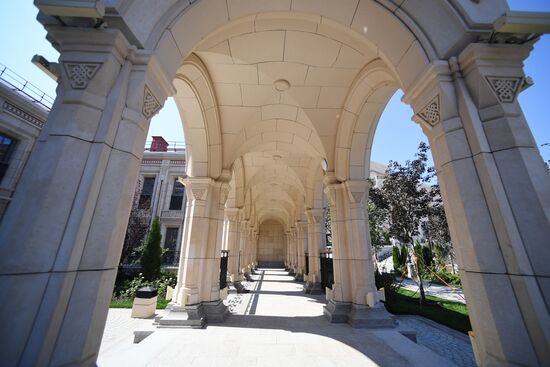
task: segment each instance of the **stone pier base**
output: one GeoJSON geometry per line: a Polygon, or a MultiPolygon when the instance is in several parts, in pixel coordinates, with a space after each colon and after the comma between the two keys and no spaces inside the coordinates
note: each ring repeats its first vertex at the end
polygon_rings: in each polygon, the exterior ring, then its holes
{"type": "Polygon", "coordinates": [[[307,295],[308,294],[318,295],[323,293],[323,290],[321,286],[320,282],[309,281],[308,280],[304,286],[304,291],[307,295]]]}
{"type": "Polygon", "coordinates": [[[330,300],[324,308],[324,314],[331,323],[348,323],[355,328],[391,328],[396,327],[395,321],[390,313],[388,313],[383,304],[378,304],[373,307],[368,306],[330,300]]]}
{"type": "Polygon", "coordinates": [[[229,317],[230,313],[227,307],[221,299],[217,301],[209,302],[203,302],[198,304],[182,306],[173,303],[166,315],[156,319],[157,327],[160,328],[201,328],[207,325],[205,323],[222,323],[229,317]]]}
{"type": "Polygon", "coordinates": [[[206,324],[205,310],[201,302],[200,304],[182,306],[175,304],[171,305],[167,314],[157,320],[157,328],[203,328],[206,324]]]}

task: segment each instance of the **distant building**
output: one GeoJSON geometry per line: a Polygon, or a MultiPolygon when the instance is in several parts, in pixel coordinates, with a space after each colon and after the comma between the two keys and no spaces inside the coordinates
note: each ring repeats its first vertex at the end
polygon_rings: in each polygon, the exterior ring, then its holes
{"type": "Polygon", "coordinates": [[[163,266],[177,266],[179,256],[185,213],[186,194],[184,186],[177,179],[185,176],[186,164],[184,142],[169,143],[162,136],[153,136],[153,141],[147,142],[138,178],[136,193],[140,196],[135,201],[140,213],[150,218],[149,224],[156,215],[160,218],[162,241],[161,245],[164,249],[163,260],[163,266]]]}
{"type": "Polygon", "coordinates": [[[13,195],[18,182],[31,151],[47,118],[53,99],[0,63],[0,196],[0,217],[1,219],[13,195]]]}

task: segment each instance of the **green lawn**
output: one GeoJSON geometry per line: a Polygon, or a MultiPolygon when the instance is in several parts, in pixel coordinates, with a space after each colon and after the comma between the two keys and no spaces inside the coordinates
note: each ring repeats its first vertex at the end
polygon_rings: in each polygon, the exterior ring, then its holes
{"type": "MultiPolygon", "coordinates": [[[[132,308],[133,303],[133,299],[112,299],[110,306],[110,308],[132,308]]],[[[162,299],[158,299],[156,308],[159,309],[165,309],[167,305],[169,302],[169,300],[162,299]]]]}
{"type": "Polygon", "coordinates": [[[399,288],[394,296],[388,298],[385,303],[388,311],[394,314],[405,314],[420,315],[439,323],[466,334],[471,328],[466,305],[460,303],[445,300],[432,296],[427,295],[426,297],[431,303],[420,306],[419,301],[419,294],[405,289],[399,288]]]}

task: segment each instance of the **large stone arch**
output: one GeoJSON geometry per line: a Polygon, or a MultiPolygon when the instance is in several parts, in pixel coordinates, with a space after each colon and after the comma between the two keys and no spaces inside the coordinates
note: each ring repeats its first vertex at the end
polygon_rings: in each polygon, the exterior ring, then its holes
{"type": "Polygon", "coordinates": [[[174,82],[177,92],[174,98],[183,122],[184,133],[186,137],[187,173],[190,177],[208,176],[216,179],[221,173],[221,162],[222,152],[221,131],[217,106],[217,101],[210,77],[206,68],[200,59],[192,54],[178,69],[174,82]]]}
{"type": "MultiPolygon", "coordinates": [[[[181,282],[174,298],[185,312],[196,312],[197,320],[223,321],[226,313],[220,305],[216,268],[209,265],[218,261],[225,205],[235,159],[248,159],[249,151],[236,158],[224,153],[223,118],[218,114],[219,97],[205,52],[222,36],[244,37],[249,33],[284,30],[288,34],[361,54],[364,72],[345,72],[346,88],[356,81],[340,107],[302,108],[302,119],[314,126],[322,147],[310,153],[319,160],[299,162],[310,169],[298,202],[292,195],[284,196],[280,219],[291,213],[289,235],[301,249],[305,209],[320,200],[316,166],[324,157],[329,165],[324,184],[332,212],[339,213],[333,233],[342,246],[335,253],[336,282],[331,307],[356,307],[341,314],[361,325],[360,313],[379,310],[373,281],[363,206],[367,189],[364,166],[379,111],[393,90],[400,87],[433,145],[454,239],[461,241],[461,264],[477,342],[484,365],[541,364],[550,358],[547,273],[548,249],[540,246],[550,235],[548,178],[516,99],[524,79],[521,62],[529,55],[530,45],[491,45],[494,21],[508,9],[505,1],[433,0],[427,1],[347,0],[343,1],[233,0],[164,1],[152,7],[149,0],[104,1],[107,11],[103,26],[64,15],[63,22],[55,17],[40,17],[60,53],[60,92],[42,137],[23,175],[20,186],[0,228],[3,276],[0,288],[14,291],[18,298],[7,297],[1,322],[7,325],[12,318],[22,321],[16,331],[7,337],[1,358],[9,364],[94,364],[116,271],[117,253],[133,193],[123,183],[134,182],[148,123],[167,97],[176,93],[170,82],[177,78],[178,96],[190,98],[178,107],[191,117],[186,127],[189,136],[191,169],[186,185],[190,196],[181,282]],[[32,170],[38,167],[42,181],[37,193],[32,170]],[[62,181],[47,174],[64,171],[72,173],[62,181]],[[36,205],[29,197],[31,190],[41,199],[36,205]],[[42,236],[45,227],[53,229],[49,236],[42,236]],[[24,256],[37,249],[42,256],[24,256]],[[517,171],[526,182],[517,183],[517,171]],[[49,199],[59,200],[59,204],[49,205],[49,199]],[[372,91],[360,91],[366,84],[372,91]]],[[[253,205],[258,193],[243,183],[243,209],[251,264],[259,221],[275,216],[253,205]]],[[[323,75],[323,65],[311,65],[318,77],[323,75]]],[[[264,150],[261,145],[250,144],[251,151],[264,150]]],[[[319,213],[307,211],[314,224],[319,213]]]]}

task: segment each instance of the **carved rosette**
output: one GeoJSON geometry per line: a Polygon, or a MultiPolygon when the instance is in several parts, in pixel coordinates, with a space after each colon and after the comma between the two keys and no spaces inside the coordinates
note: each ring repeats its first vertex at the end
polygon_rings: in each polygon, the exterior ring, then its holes
{"type": "Polygon", "coordinates": [[[162,106],[158,100],[152,93],[149,88],[145,85],[144,90],[143,104],[142,111],[143,115],[148,119],[150,118],[160,110],[162,106]]]}
{"type": "Polygon", "coordinates": [[[436,95],[430,102],[417,113],[418,117],[433,127],[439,123],[441,118],[440,111],[440,100],[439,95],[436,95]]]}
{"type": "Polygon", "coordinates": [[[68,76],[73,89],[85,89],[88,85],[99,69],[102,63],[96,63],[68,62],[63,62],[63,65],[68,76]]]}
{"type": "Polygon", "coordinates": [[[486,78],[488,83],[500,102],[503,103],[513,103],[519,91],[522,84],[523,78],[521,77],[500,77],[488,76],[486,78]]]}

